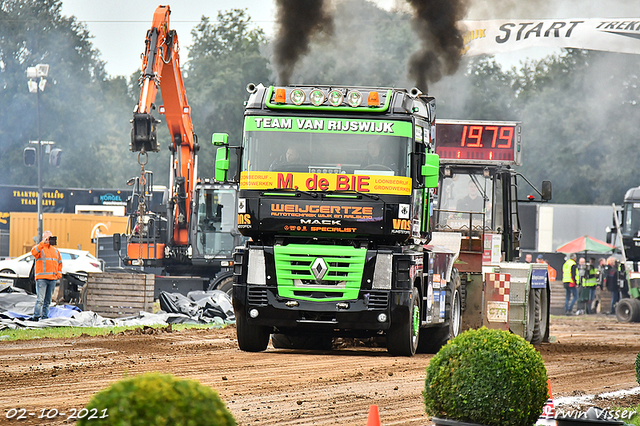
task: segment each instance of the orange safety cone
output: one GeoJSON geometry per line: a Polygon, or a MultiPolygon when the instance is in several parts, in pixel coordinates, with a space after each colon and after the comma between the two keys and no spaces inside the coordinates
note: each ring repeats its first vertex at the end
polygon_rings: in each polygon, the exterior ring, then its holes
{"type": "Polygon", "coordinates": [[[536,422],[536,426],[556,426],[555,415],[555,410],[549,378],[547,382],[548,386],[548,398],[543,408],[542,413],[539,417],[538,421],[536,422]]]}
{"type": "Polygon", "coordinates": [[[370,405],[370,407],[368,417],[367,426],[381,426],[378,407],[377,405],[370,405]]]}

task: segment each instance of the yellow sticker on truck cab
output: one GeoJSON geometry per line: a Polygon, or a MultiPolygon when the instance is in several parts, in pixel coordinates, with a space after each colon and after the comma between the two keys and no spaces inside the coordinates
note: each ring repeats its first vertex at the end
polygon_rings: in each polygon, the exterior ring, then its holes
{"type": "Polygon", "coordinates": [[[308,191],[339,191],[378,194],[410,195],[412,190],[412,178],[401,176],[395,176],[352,174],[317,173],[304,173],[270,172],[266,171],[256,172],[246,171],[241,173],[240,189],[253,190],[286,189],[308,191]]]}

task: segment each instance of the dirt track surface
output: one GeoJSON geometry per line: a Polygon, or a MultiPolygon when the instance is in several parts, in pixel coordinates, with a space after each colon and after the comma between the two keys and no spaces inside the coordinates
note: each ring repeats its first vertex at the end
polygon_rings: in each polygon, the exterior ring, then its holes
{"type": "MultiPolygon", "coordinates": [[[[62,416],[49,420],[35,418],[44,410],[55,409],[65,413],[82,408],[94,393],[127,374],[132,375],[150,371],[157,371],[194,379],[217,390],[240,425],[366,425],[369,405],[378,404],[382,425],[431,425],[425,414],[421,398],[426,367],[432,355],[417,355],[412,358],[392,357],[382,348],[347,348],[324,353],[268,349],[262,353],[244,353],[237,348],[234,326],[223,330],[187,330],[178,332],[159,330],[151,334],[131,333],[100,337],[82,337],[56,340],[52,339],[0,343],[0,425],[65,425],[75,423],[62,416]],[[37,414],[25,420],[9,420],[5,417],[11,408],[22,408],[37,414]]],[[[600,393],[637,387],[633,362],[640,349],[640,324],[619,324],[610,316],[551,319],[551,334],[557,341],[537,347],[545,360],[554,397],[600,393]]],[[[600,401],[599,407],[640,405],[640,397],[636,395],[613,401],[600,401]]]]}

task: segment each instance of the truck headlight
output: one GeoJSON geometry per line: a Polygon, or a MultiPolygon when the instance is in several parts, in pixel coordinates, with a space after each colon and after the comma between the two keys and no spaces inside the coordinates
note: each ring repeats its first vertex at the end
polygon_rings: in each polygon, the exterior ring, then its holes
{"type": "Polygon", "coordinates": [[[347,96],[347,103],[352,107],[357,107],[361,105],[363,98],[363,97],[360,91],[354,90],[355,91],[350,91],[347,96]]]}
{"type": "Polygon", "coordinates": [[[266,270],[264,252],[262,249],[258,249],[250,248],[249,252],[247,270],[247,284],[266,285],[266,270]]]}
{"type": "Polygon", "coordinates": [[[319,106],[323,104],[325,100],[325,96],[323,92],[322,91],[318,89],[313,89],[315,90],[312,90],[309,96],[311,103],[315,106],[319,106]]]}
{"type": "Polygon", "coordinates": [[[303,90],[301,89],[295,89],[291,91],[290,96],[291,101],[296,105],[301,105],[305,100],[306,96],[303,90]]]}
{"type": "Polygon", "coordinates": [[[330,105],[336,107],[341,105],[344,99],[344,97],[341,91],[337,90],[333,90],[329,93],[328,97],[328,101],[330,105]]]}
{"type": "Polygon", "coordinates": [[[376,258],[374,274],[373,278],[372,289],[391,289],[392,271],[392,254],[377,254],[376,258]]]}

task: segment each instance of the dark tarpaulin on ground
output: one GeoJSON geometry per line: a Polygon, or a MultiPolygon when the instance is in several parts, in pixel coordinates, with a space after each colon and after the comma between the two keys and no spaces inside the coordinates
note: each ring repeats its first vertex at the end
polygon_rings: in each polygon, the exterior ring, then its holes
{"type": "MultiPolygon", "coordinates": [[[[177,308],[170,311],[156,313],[140,312],[138,315],[112,319],[103,317],[91,311],[82,311],[76,306],[64,305],[60,306],[52,305],[49,312],[50,318],[36,322],[30,320],[33,313],[36,300],[36,296],[27,293],[23,290],[9,285],[0,285],[0,330],[23,328],[67,327],[104,327],[146,325],[163,325],[183,323],[202,324],[210,324],[221,327],[235,322],[230,297],[225,293],[217,290],[205,292],[192,292],[191,298],[174,304],[177,308]],[[178,306],[190,307],[187,309],[177,309],[178,306]]],[[[168,301],[182,299],[174,293],[167,293],[164,297],[168,301]]]]}
{"type": "Polygon", "coordinates": [[[179,293],[175,293],[161,292],[159,296],[160,307],[164,312],[181,313],[198,319],[202,318],[219,317],[225,320],[235,321],[234,312],[230,298],[225,292],[218,290],[212,290],[210,291],[194,291],[190,292],[185,296],[179,293]]]}

